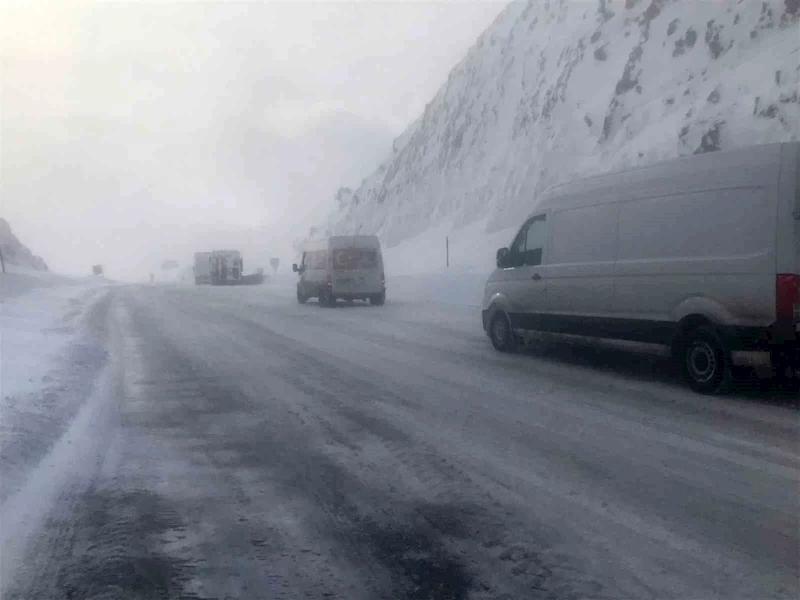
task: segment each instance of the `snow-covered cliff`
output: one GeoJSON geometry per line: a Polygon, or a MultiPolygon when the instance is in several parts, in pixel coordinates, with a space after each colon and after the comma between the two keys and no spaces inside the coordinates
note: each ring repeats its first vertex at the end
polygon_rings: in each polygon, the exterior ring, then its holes
{"type": "Polygon", "coordinates": [[[7,265],[14,265],[41,271],[47,271],[48,269],[43,259],[34,255],[26,246],[25,247],[13,233],[9,224],[5,219],[0,218],[0,250],[2,253],[3,259],[7,265]]]}
{"type": "Polygon", "coordinates": [[[329,221],[314,229],[318,233],[378,233],[388,247],[442,223],[454,228],[487,218],[489,232],[510,226],[528,211],[538,192],[555,183],[580,175],[637,165],[688,154],[768,142],[798,139],[800,132],[800,0],[539,0],[509,5],[456,68],[423,113],[395,143],[391,156],[355,190],[340,189],[329,221]]]}

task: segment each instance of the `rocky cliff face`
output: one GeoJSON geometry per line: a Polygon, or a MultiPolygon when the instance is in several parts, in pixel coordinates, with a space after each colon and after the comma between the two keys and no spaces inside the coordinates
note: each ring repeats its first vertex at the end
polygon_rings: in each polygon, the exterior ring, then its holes
{"type": "Polygon", "coordinates": [[[538,193],[548,186],[576,176],[643,164],[684,155],[761,143],[799,139],[800,129],[800,0],[723,0],[706,2],[678,0],[598,0],[593,3],[562,0],[512,3],[478,40],[416,122],[395,142],[392,154],[356,189],[343,189],[337,194],[331,218],[314,233],[378,233],[389,247],[440,223],[456,227],[487,218],[489,232],[507,227],[529,211],[538,193]]]}
{"type": "Polygon", "coordinates": [[[2,251],[3,259],[7,265],[13,265],[47,272],[48,268],[43,259],[34,255],[26,246],[25,247],[13,233],[9,224],[5,219],[0,218],[0,251],[2,251]]]}

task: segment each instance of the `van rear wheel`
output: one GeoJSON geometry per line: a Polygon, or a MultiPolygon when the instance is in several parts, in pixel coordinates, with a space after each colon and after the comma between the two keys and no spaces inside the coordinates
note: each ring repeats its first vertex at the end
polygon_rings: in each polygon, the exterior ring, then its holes
{"type": "Polygon", "coordinates": [[[682,350],[681,354],[683,374],[692,389],[702,394],[713,394],[723,391],[730,381],[730,362],[729,355],[722,341],[714,329],[708,326],[702,326],[689,332],[681,346],[682,350]]]}
{"type": "Polygon", "coordinates": [[[517,346],[516,341],[509,318],[504,311],[497,311],[490,322],[489,332],[491,341],[495,349],[501,352],[512,352],[516,350],[517,346]]]}
{"type": "Polygon", "coordinates": [[[798,370],[798,352],[797,347],[788,344],[781,346],[776,346],[771,350],[770,357],[774,377],[778,385],[787,385],[791,388],[800,386],[800,382],[796,373],[798,370]]]}
{"type": "Polygon", "coordinates": [[[370,296],[370,302],[372,305],[379,306],[385,304],[385,292],[384,292],[370,296]]]}

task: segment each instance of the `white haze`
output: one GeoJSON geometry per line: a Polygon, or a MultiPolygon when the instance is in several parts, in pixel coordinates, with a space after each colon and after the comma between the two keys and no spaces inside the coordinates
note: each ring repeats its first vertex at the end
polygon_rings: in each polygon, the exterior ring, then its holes
{"type": "Polygon", "coordinates": [[[245,251],[247,271],[263,265],[272,254],[291,259],[291,241],[321,219],[339,185],[357,185],[390,150],[392,141],[421,111],[465,52],[503,7],[499,2],[194,3],[186,2],[30,3],[1,3],[0,124],[0,215],[7,218],[21,240],[59,272],[85,274],[93,263],[103,263],[111,277],[137,280],[158,269],[163,259],[176,259],[185,265],[193,251],[222,246],[238,247],[245,251]]]}

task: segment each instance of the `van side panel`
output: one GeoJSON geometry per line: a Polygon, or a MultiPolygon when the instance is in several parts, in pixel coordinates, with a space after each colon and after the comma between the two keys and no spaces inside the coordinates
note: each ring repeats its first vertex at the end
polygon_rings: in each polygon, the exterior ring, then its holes
{"type": "Polygon", "coordinates": [[[781,162],[777,231],[777,273],[792,274],[800,274],[800,143],[785,144],[781,162]]]}
{"type": "Polygon", "coordinates": [[[551,218],[550,250],[547,265],[547,313],[567,315],[608,316],[613,307],[614,291],[614,265],[617,243],[617,223],[619,203],[608,203],[594,206],[588,206],[553,211],[551,218]]]}
{"type": "Polygon", "coordinates": [[[675,322],[685,316],[697,297],[704,299],[708,317],[724,325],[769,325],[774,317],[774,304],[776,187],[773,179],[771,187],[728,187],[706,191],[646,197],[623,201],[620,206],[618,259],[616,265],[615,313],[617,317],[675,322]]]}
{"type": "Polygon", "coordinates": [[[691,156],[646,167],[618,173],[617,189],[624,199],[631,199],[672,195],[696,191],[726,188],[747,187],[773,187],[778,179],[783,144],[771,144],[723,152],[714,152],[691,156]]]}

